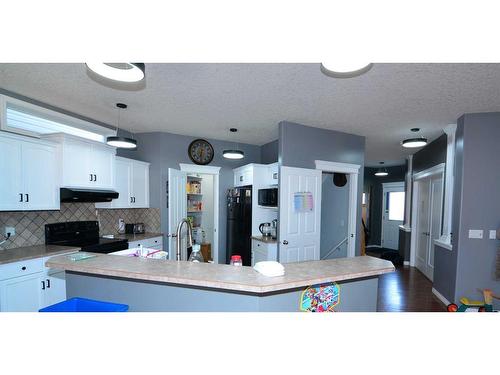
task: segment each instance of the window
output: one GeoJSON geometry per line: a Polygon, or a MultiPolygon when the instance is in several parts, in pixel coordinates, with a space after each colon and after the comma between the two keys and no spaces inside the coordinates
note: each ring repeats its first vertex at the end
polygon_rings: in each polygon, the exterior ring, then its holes
{"type": "Polygon", "coordinates": [[[1,129],[7,131],[20,134],[37,137],[47,134],[60,133],[64,133],[95,141],[104,143],[108,136],[116,135],[116,131],[99,125],[63,114],[57,112],[12,98],[5,96],[1,96],[1,109],[3,121],[1,121],[1,129]]]}
{"type": "Polygon", "coordinates": [[[387,192],[386,202],[389,214],[389,220],[399,221],[403,221],[404,219],[405,194],[406,192],[387,192]]]}

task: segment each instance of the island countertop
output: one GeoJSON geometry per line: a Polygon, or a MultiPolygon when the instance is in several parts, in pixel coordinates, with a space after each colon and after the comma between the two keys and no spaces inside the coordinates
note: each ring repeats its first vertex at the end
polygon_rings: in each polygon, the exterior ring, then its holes
{"type": "Polygon", "coordinates": [[[250,267],[238,267],[229,265],[150,259],[112,255],[95,254],[95,257],[74,262],[64,255],[51,258],[45,263],[47,267],[82,273],[123,278],[136,280],[151,281],[188,286],[261,294],[295,289],[311,285],[376,276],[394,271],[394,265],[389,261],[367,256],[358,257],[284,264],[285,270],[285,276],[267,277],[262,275],[250,267]]]}

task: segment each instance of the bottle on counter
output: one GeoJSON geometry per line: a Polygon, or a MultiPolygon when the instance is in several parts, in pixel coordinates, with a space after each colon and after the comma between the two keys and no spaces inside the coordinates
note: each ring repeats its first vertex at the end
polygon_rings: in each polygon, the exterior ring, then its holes
{"type": "Polygon", "coordinates": [[[242,266],[242,259],[240,255],[232,255],[230,259],[230,264],[236,266],[242,266]]]}
{"type": "Polygon", "coordinates": [[[200,244],[193,244],[192,249],[192,251],[189,257],[188,261],[193,262],[203,262],[205,261],[201,252],[201,248],[200,244]]]}

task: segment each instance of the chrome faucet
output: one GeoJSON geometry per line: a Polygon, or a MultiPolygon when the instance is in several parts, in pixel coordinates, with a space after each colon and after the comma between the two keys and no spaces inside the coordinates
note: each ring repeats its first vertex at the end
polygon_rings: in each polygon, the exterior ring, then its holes
{"type": "Polygon", "coordinates": [[[192,247],[193,243],[192,236],[192,227],[190,221],[189,221],[185,218],[184,217],[179,223],[177,227],[176,234],[176,261],[180,261],[181,259],[181,245],[180,240],[182,227],[185,222],[187,225],[187,245],[188,247],[192,247]]]}

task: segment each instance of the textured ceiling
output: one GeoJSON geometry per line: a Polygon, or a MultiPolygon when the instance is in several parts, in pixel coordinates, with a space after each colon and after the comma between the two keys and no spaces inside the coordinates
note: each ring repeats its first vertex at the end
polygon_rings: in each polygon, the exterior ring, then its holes
{"type": "Polygon", "coordinates": [[[174,133],[242,142],[260,145],[278,138],[278,121],[284,120],[366,136],[366,160],[368,165],[375,165],[382,159],[389,165],[402,162],[405,156],[416,151],[403,149],[398,142],[411,135],[409,129],[415,127],[422,128],[421,134],[433,140],[440,135],[444,126],[455,122],[460,115],[467,112],[500,111],[500,64],[377,64],[365,75],[349,79],[335,79],[324,76],[319,69],[319,64],[146,64],[146,82],[130,87],[120,87],[98,79],[88,72],[84,64],[0,64],[0,87],[85,116],[111,124],[117,124],[116,102],[128,103],[129,107],[121,116],[120,127],[137,132],[166,131],[174,133]],[[240,131],[235,135],[228,132],[229,127],[237,127],[240,131]]]}

